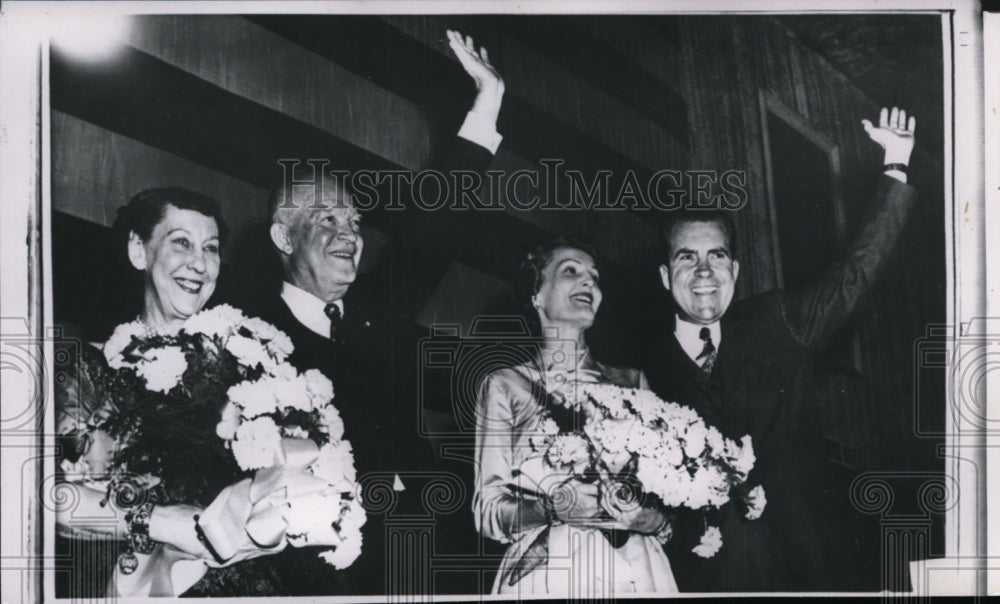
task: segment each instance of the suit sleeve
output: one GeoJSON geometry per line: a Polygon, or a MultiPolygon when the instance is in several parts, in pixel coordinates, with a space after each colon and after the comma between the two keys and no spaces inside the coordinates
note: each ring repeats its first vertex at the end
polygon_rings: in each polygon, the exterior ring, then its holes
{"type": "Polygon", "coordinates": [[[888,262],[897,245],[916,199],[916,189],[890,177],[882,175],[878,182],[870,217],[841,260],[828,269],[819,281],[801,292],[784,295],[782,307],[784,321],[795,338],[806,347],[818,347],[850,318],[859,307],[888,262]]]}
{"type": "Polygon", "coordinates": [[[485,183],[485,173],[492,161],[494,154],[489,149],[463,137],[456,137],[438,164],[441,169],[447,172],[463,171],[477,174],[481,180],[485,183]]]}

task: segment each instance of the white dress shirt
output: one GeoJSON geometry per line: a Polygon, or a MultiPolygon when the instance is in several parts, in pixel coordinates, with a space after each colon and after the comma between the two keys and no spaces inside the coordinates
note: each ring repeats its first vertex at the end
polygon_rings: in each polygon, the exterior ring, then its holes
{"type": "Polygon", "coordinates": [[[709,327],[712,342],[717,352],[721,343],[721,325],[717,322],[707,325],[694,324],[683,320],[678,316],[675,315],[675,329],[674,334],[683,351],[697,364],[700,366],[703,362],[697,358],[703,351],[705,343],[700,336],[701,329],[704,327],[709,327]]]}
{"type": "MultiPolygon", "coordinates": [[[[330,334],[331,321],[325,311],[327,303],[308,292],[286,281],[282,285],[281,296],[282,300],[287,304],[295,318],[306,327],[321,336],[329,338],[330,334]]],[[[337,300],[332,303],[337,305],[343,318],[344,312],[343,300],[337,300]]]]}
{"type": "MultiPolygon", "coordinates": [[[[281,297],[288,306],[295,318],[310,330],[326,338],[330,337],[331,321],[325,311],[326,303],[312,294],[286,281],[282,285],[281,297]]],[[[405,487],[399,475],[395,474],[393,488],[397,491],[404,491],[405,487]]],[[[339,307],[343,318],[344,308],[343,300],[339,299],[331,302],[339,307]]]]}

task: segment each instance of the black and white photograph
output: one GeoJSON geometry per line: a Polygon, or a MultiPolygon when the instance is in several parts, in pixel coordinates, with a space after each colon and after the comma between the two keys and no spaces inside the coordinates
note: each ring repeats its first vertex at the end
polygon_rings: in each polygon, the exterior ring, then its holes
{"type": "Polygon", "coordinates": [[[996,481],[986,470],[994,453],[1000,335],[993,233],[1000,232],[996,92],[989,60],[1000,26],[979,2],[929,0],[905,3],[555,2],[4,2],[0,7],[0,337],[4,602],[106,602],[170,598],[262,598],[305,602],[652,598],[715,595],[985,595],[1000,592],[996,481]]]}

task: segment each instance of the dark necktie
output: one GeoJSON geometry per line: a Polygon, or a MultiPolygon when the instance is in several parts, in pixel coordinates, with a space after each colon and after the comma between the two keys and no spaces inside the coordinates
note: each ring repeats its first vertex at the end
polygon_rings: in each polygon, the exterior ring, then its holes
{"type": "Polygon", "coordinates": [[[339,333],[342,321],[342,314],[339,306],[331,302],[324,307],[324,311],[330,320],[330,338],[334,341],[340,341],[343,335],[339,333]]]}
{"type": "Polygon", "coordinates": [[[699,334],[700,339],[704,341],[704,346],[701,352],[696,359],[700,364],[702,371],[707,374],[711,373],[716,357],[716,348],[712,342],[710,329],[707,327],[702,327],[699,334]]]}

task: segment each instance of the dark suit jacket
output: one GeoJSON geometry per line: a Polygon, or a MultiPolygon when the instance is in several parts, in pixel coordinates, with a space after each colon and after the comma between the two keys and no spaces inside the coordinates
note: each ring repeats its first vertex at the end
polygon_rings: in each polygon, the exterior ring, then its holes
{"type": "Polygon", "coordinates": [[[811,391],[811,355],[855,312],[894,248],[915,198],[915,189],[883,175],[878,184],[872,216],[842,261],[834,265],[814,286],[794,295],[776,289],[733,304],[721,321],[722,339],[711,376],[706,376],[682,350],[674,337],[672,317],[647,356],[644,368],[652,389],[662,398],[694,407],[709,424],[717,426],[729,439],[751,434],[757,461],[749,483],[763,485],[768,503],[762,518],[754,521],[743,520],[733,504],[719,513],[724,545],[715,558],[701,559],[689,552],[701,530],[701,522],[682,512],[676,522],[677,535],[667,549],[681,591],[734,591],[823,589],[827,546],[821,541],[817,523],[831,521],[824,514],[823,459],[817,409],[811,391]]]}
{"type": "MultiPolygon", "coordinates": [[[[288,361],[301,371],[318,369],[331,379],[334,387],[334,400],[345,425],[345,436],[353,445],[356,467],[368,516],[363,531],[362,554],[349,569],[339,572],[321,562],[310,548],[300,550],[286,549],[277,561],[288,595],[392,594],[415,589],[401,584],[407,571],[389,564],[386,548],[386,523],[414,518],[427,520],[422,497],[425,485],[434,474],[435,464],[428,440],[419,437],[420,401],[416,390],[417,346],[386,300],[391,297],[368,287],[383,284],[396,288],[401,281],[390,275],[366,275],[351,287],[344,299],[344,313],[338,342],[314,333],[299,322],[278,295],[255,305],[242,304],[247,313],[261,317],[289,335],[295,348],[288,361]],[[405,491],[393,491],[394,476],[401,476],[405,491]]],[[[493,155],[483,147],[459,138],[443,164],[444,170],[467,170],[483,173],[493,155]]],[[[415,217],[422,236],[433,242],[435,225],[447,223],[422,214],[415,217]]],[[[392,299],[406,298],[406,292],[392,291],[392,299]]]]}

